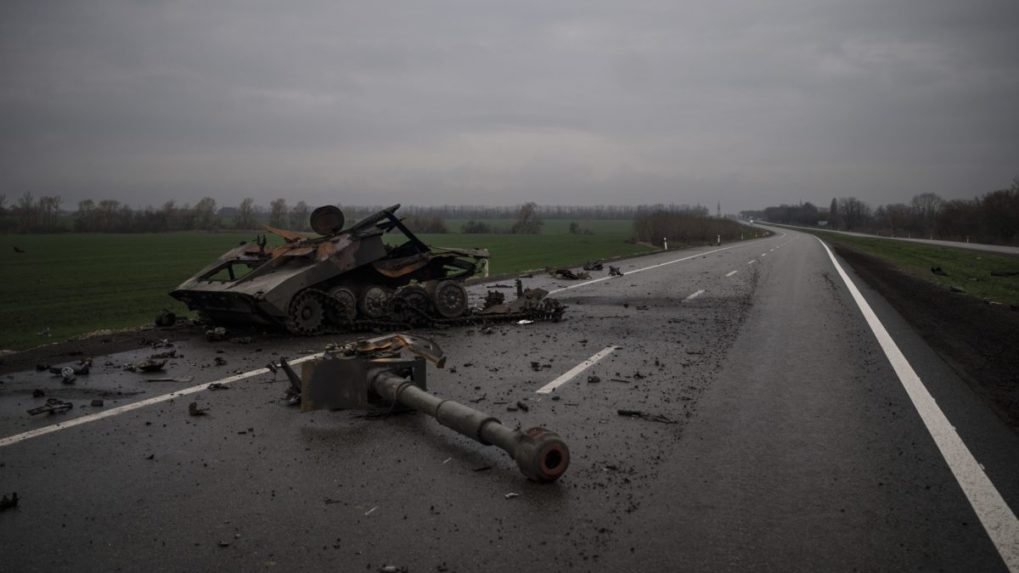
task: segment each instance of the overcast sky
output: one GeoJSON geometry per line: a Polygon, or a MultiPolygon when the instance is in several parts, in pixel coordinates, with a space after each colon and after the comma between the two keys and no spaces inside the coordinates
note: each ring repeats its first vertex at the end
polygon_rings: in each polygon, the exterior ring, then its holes
{"type": "Polygon", "coordinates": [[[263,205],[273,198],[348,204],[515,204],[527,201],[549,204],[701,203],[730,212],[785,202],[811,201],[826,206],[833,196],[856,196],[877,206],[930,190],[946,197],[968,197],[1006,186],[1019,174],[1019,3],[1015,0],[958,0],[554,1],[310,1],[2,0],[0,12],[0,194],[59,194],[71,208],[82,198],[114,198],[138,206],[213,196],[223,206],[250,195],[263,205]]]}

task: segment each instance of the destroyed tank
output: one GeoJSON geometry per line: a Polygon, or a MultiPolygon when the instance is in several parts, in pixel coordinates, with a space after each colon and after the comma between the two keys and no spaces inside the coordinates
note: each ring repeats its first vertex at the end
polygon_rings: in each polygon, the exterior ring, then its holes
{"type": "Polygon", "coordinates": [[[282,238],[285,244],[268,249],[264,235],[253,244],[243,244],[229,251],[169,293],[212,323],[247,323],[282,326],[295,335],[311,335],[344,330],[394,329],[435,324],[455,325],[504,319],[559,319],[564,308],[539,289],[518,292],[518,299],[508,304],[487,304],[485,309],[471,309],[464,280],[487,270],[489,254],[485,249],[432,248],[425,244],[395,215],[399,204],[379,211],[344,230],[344,216],[338,207],[326,206],[314,209],[309,220],[318,237],[308,237],[292,231],[266,226],[268,231],[282,238]],[[393,231],[401,233],[405,240],[394,246],[384,241],[382,236],[393,231]]]}

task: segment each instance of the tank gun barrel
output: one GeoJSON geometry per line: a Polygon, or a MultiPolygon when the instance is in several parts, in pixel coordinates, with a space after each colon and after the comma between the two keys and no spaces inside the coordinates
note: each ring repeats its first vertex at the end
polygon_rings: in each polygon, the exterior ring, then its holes
{"type": "Polygon", "coordinates": [[[437,397],[419,388],[413,382],[384,369],[375,372],[371,384],[372,388],[379,396],[435,418],[439,423],[452,429],[485,445],[493,445],[503,450],[515,460],[521,472],[528,478],[537,482],[552,482],[559,478],[567,469],[569,462],[569,451],[564,441],[555,433],[542,428],[532,428],[524,432],[507,427],[494,417],[454,401],[437,397]]]}

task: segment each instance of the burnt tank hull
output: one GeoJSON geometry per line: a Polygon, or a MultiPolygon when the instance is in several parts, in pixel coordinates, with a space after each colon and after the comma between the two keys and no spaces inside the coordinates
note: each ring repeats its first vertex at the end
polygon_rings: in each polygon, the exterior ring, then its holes
{"type": "Polygon", "coordinates": [[[337,313],[347,320],[361,317],[371,309],[388,308],[390,301],[412,285],[421,285],[426,292],[434,292],[436,284],[441,284],[445,296],[432,301],[407,298],[419,307],[411,310],[425,313],[450,308],[448,300],[457,298],[456,284],[487,268],[488,251],[483,249],[437,249],[425,245],[394,215],[399,206],[395,204],[342,231],[342,214],[336,222],[337,210],[329,212],[331,229],[323,228],[323,219],[313,214],[312,227],[329,234],[309,239],[294,232],[267,227],[269,231],[284,238],[284,245],[267,249],[264,239],[232,249],[177,287],[169,294],[213,322],[280,325],[300,334],[312,333],[336,318],[337,313]],[[387,245],[382,236],[391,231],[399,231],[407,240],[395,246],[387,245]]]}

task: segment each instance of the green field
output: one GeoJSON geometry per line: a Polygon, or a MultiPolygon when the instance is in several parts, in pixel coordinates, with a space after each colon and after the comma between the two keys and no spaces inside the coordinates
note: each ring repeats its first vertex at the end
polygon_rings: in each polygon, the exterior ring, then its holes
{"type": "Polygon", "coordinates": [[[990,273],[1004,271],[1019,272],[1019,257],[1003,254],[877,238],[859,237],[821,231],[811,231],[830,243],[840,244],[852,249],[884,259],[911,275],[947,288],[956,287],[977,298],[1013,305],[1019,305],[1019,276],[1005,277],[995,276],[990,273]],[[931,272],[931,267],[940,267],[948,276],[937,275],[931,272]]]}
{"type": "MultiPolygon", "coordinates": [[[[253,239],[254,231],[212,233],[114,234],[2,235],[0,243],[0,349],[23,349],[101,329],[116,329],[148,324],[163,307],[183,315],[186,309],[166,293],[240,241],[253,239]],[[37,334],[49,328],[49,336],[37,334]],[[16,254],[14,245],[26,252],[16,254]]],[[[435,246],[488,248],[492,255],[490,270],[495,275],[551,266],[579,265],[586,260],[645,253],[650,247],[626,243],[631,234],[629,221],[599,221],[581,226],[595,231],[594,235],[571,235],[566,232],[569,221],[547,222],[543,235],[467,235],[463,234],[421,235],[425,242],[435,246]]],[[[459,230],[459,224],[450,224],[450,230],[459,230]]]]}

